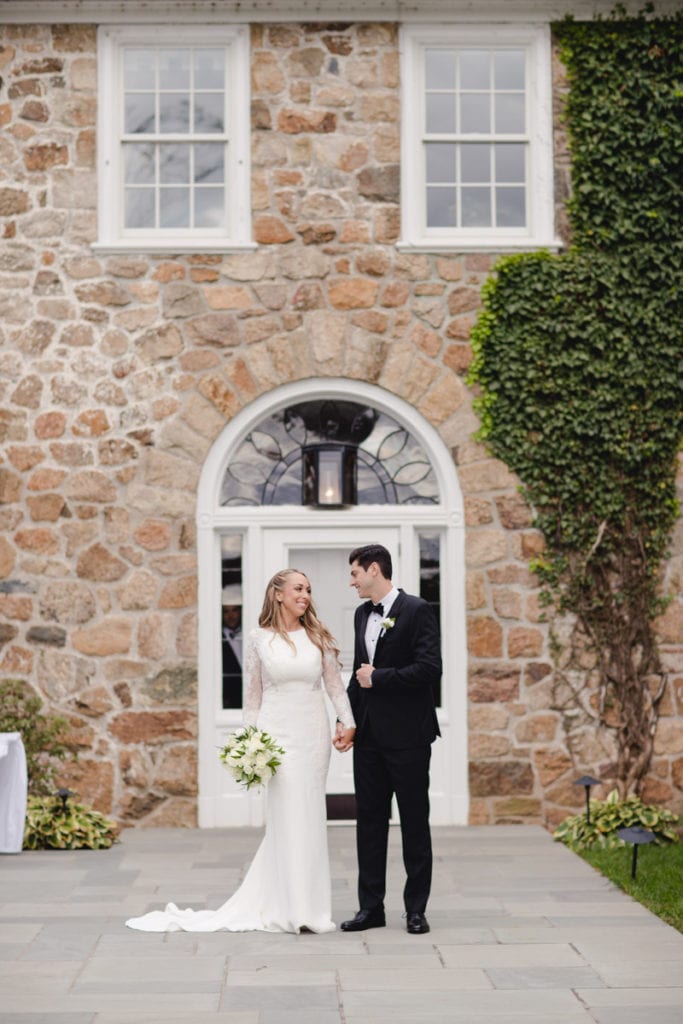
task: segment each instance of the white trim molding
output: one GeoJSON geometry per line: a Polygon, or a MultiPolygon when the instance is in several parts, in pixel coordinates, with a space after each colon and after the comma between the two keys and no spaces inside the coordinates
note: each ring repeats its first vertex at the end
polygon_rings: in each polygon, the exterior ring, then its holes
{"type": "MultiPolygon", "coordinates": [[[[106,24],[185,23],[225,24],[310,21],[355,22],[413,22],[442,24],[447,21],[470,22],[494,21],[523,22],[530,20],[557,21],[569,14],[578,19],[590,20],[598,16],[607,16],[614,6],[613,0],[479,0],[347,0],[342,11],[337,0],[223,0],[219,3],[214,0],[31,0],[4,0],[0,5],[0,24],[42,24],[73,23],[106,24]]],[[[657,0],[657,14],[675,13],[680,8],[680,0],[657,0]]],[[[643,8],[642,0],[624,0],[626,13],[635,14],[643,8]]]]}

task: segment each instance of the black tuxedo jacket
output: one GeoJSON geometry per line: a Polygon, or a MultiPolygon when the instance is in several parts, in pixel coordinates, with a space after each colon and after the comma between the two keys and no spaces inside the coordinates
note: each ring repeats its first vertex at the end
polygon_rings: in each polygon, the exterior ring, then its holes
{"type": "Polygon", "coordinates": [[[348,692],[357,727],[354,744],[361,747],[364,735],[370,732],[377,743],[387,748],[400,749],[432,742],[440,733],[433,698],[433,687],[440,679],[442,668],[437,622],[432,609],[423,599],[400,591],[387,617],[395,620],[394,626],[384,632],[378,641],[373,664],[372,687],[363,689],[357,681],[355,674],[360,665],[369,661],[365,640],[366,625],[373,605],[368,601],[358,607],[354,617],[355,639],[354,665],[348,692]]]}

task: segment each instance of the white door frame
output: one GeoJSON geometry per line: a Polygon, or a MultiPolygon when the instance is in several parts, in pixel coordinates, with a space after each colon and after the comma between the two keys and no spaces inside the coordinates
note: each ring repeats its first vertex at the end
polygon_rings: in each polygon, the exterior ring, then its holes
{"type": "Polygon", "coordinates": [[[247,630],[258,621],[265,583],[262,531],[271,527],[296,530],[351,530],[357,537],[371,533],[381,542],[383,524],[399,527],[404,574],[398,583],[412,593],[418,592],[417,529],[438,529],[442,534],[441,560],[444,679],[443,706],[438,713],[444,737],[434,745],[433,769],[438,768],[438,792],[432,792],[432,821],[436,824],[465,824],[468,818],[467,745],[467,692],[464,523],[462,495],[450,453],[433,427],[410,405],[386,391],[361,381],[330,378],[307,380],[281,386],[257,398],[230,421],[213,444],[202,469],[197,498],[198,597],[199,827],[213,827],[226,823],[257,826],[263,819],[263,798],[257,795],[246,797],[229,779],[216,754],[224,736],[241,722],[241,711],[220,708],[221,669],[220,656],[221,531],[242,532],[247,571],[243,578],[243,621],[247,630]],[[407,428],[427,453],[437,478],[441,502],[437,505],[408,505],[360,506],[342,510],[322,510],[298,506],[219,506],[220,485],[232,455],[247,434],[268,415],[288,405],[307,400],[326,398],[361,402],[386,413],[407,428]]]}

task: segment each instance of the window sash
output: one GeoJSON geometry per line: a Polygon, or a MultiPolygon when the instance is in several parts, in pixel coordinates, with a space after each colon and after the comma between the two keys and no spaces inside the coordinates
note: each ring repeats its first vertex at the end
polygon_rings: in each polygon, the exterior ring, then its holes
{"type": "Polygon", "coordinates": [[[102,100],[98,124],[99,220],[98,249],[202,250],[250,247],[249,154],[249,43],[247,26],[226,26],[207,28],[139,26],[135,30],[109,27],[100,30],[99,94],[102,100]]]}
{"type": "Polygon", "coordinates": [[[483,248],[492,249],[555,245],[551,131],[550,54],[548,26],[445,26],[440,28],[404,26],[402,30],[403,131],[402,136],[402,234],[398,248],[483,248]],[[451,153],[451,173],[438,181],[432,173],[436,147],[451,153]],[[480,158],[486,151],[489,169],[477,180],[463,167],[478,146],[480,158]],[[481,99],[479,122],[463,120],[462,97],[481,99]],[[446,97],[441,106],[443,119],[428,116],[429,97],[446,97]],[[477,59],[485,73],[477,78],[477,59]],[[467,62],[467,75],[461,70],[467,62]]]}

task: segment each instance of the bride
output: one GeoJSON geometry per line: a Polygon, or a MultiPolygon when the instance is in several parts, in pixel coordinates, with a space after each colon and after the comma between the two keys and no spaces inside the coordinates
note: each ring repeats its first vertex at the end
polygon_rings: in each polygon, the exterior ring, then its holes
{"type": "Polygon", "coordinates": [[[246,687],[243,722],[267,731],[285,751],[279,771],[268,783],[265,835],[239,889],[217,910],[180,909],[170,902],[164,911],[154,911],[125,922],[130,928],[156,932],[178,930],[197,932],[258,930],[274,932],[329,932],[336,928],[331,919],[331,886],[327,839],[325,786],[331,746],[331,738],[321,679],[334,708],[339,723],[334,745],[340,750],[349,749],[356,728],[339,670],[338,651],[332,636],[315,614],[308,577],[294,568],[279,571],[268,583],[258,626],[248,636],[244,660],[246,687]]]}

